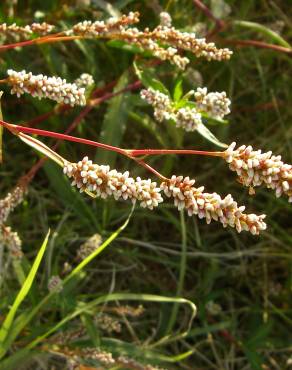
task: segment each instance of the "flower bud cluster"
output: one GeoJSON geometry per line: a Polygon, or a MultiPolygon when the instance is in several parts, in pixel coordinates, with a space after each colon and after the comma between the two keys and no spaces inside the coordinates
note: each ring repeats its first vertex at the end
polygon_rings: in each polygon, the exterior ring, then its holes
{"type": "Polygon", "coordinates": [[[104,332],[105,330],[108,334],[112,334],[113,332],[118,333],[122,332],[121,331],[121,325],[119,321],[109,315],[105,314],[101,314],[97,317],[96,322],[96,323],[100,329],[101,328],[104,332]]]}
{"type": "Polygon", "coordinates": [[[2,227],[0,230],[0,244],[1,244],[5,245],[8,249],[8,250],[12,257],[17,258],[22,258],[23,254],[21,247],[22,243],[21,239],[19,237],[18,233],[13,231],[10,227],[5,227],[7,226],[2,225],[2,227]]]}
{"type": "Polygon", "coordinates": [[[223,223],[224,228],[228,226],[235,228],[239,233],[243,230],[248,231],[255,235],[261,231],[266,229],[266,225],[264,221],[265,215],[258,216],[254,214],[244,214],[245,206],[238,206],[230,194],[223,199],[216,193],[204,193],[204,187],[195,188],[194,186],[195,180],[192,180],[188,177],[183,178],[183,176],[173,176],[170,180],[165,181],[161,184],[161,188],[164,192],[166,196],[174,199],[174,203],[179,210],[186,209],[189,216],[196,215],[201,219],[205,218],[208,224],[213,220],[223,223]]]}
{"type": "Polygon", "coordinates": [[[173,117],[172,108],[172,104],[171,100],[168,95],[161,93],[160,91],[149,88],[150,89],[145,89],[141,90],[140,94],[141,98],[147,102],[149,104],[153,106],[154,110],[154,115],[157,120],[157,121],[161,122],[164,120],[168,120],[175,117],[173,117]]]}
{"type": "Polygon", "coordinates": [[[83,160],[76,163],[66,163],[64,167],[64,172],[69,178],[73,178],[72,186],[77,186],[80,190],[80,192],[84,191],[98,197],[105,199],[112,195],[116,199],[130,200],[134,203],[136,200],[140,202],[140,206],[151,209],[158,206],[163,200],[160,193],[160,189],[154,181],[153,183],[150,179],[146,180],[142,180],[139,176],[135,179],[129,176],[129,172],[128,171],[121,173],[115,170],[111,170],[109,166],[94,164],[85,156],[83,160]]]}
{"type": "Polygon", "coordinates": [[[128,25],[134,24],[139,22],[139,13],[135,12],[131,12],[127,15],[123,15],[119,18],[113,17],[110,18],[106,21],[96,21],[94,22],[90,21],[86,21],[80,22],[73,26],[72,30],[68,30],[67,33],[69,35],[78,35],[86,37],[107,37],[111,34],[119,33],[125,30],[128,25]]]}
{"type": "Polygon", "coordinates": [[[176,126],[177,127],[183,128],[185,131],[190,132],[194,131],[197,129],[198,125],[202,123],[202,117],[200,113],[198,112],[196,108],[184,107],[185,108],[180,108],[177,112],[175,116],[176,126]]]}
{"type": "Polygon", "coordinates": [[[151,52],[153,55],[162,60],[168,60],[183,70],[189,62],[188,58],[180,55],[179,51],[185,50],[193,53],[198,57],[204,57],[208,60],[228,60],[233,53],[228,49],[217,49],[214,43],[207,43],[205,39],[197,38],[194,33],[180,32],[171,26],[171,18],[169,14],[165,12],[160,13],[161,24],[152,30],[147,28],[142,31],[135,27],[129,28],[129,25],[139,22],[139,13],[132,12],[119,18],[111,18],[106,21],[98,21],[94,22],[88,21],[84,21],[75,25],[72,29],[66,32],[67,35],[75,35],[85,37],[93,37],[115,39],[122,40],[129,43],[151,52]]]}
{"type": "Polygon", "coordinates": [[[182,128],[187,131],[195,131],[202,122],[202,113],[204,112],[215,118],[221,118],[230,112],[229,107],[230,101],[226,96],[226,92],[212,92],[207,94],[207,88],[199,88],[194,92],[196,100],[196,106],[194,107],[185,106],[177,110],[168,95],[164,94],[159,91],[150,88],[146,90],[142,90],[140,94],[142,99],[154,107],[154,117],[160,122],[164,120],[175,120],[176,126],[182,128]]]}
{"type": "Polygon", "coordinates": [[[164,11],[159,14],[160,21],[160,25],[164,27],[171,27],[172,23],[172,19],[170,14],[168,12],[164,11]]]}
{"type": "Polygon", "coordinates": [[[48,284],[48,288],[49,292],[51,292],[60,293],[63,289],[63,282],[61,278],[57,275],[53,275],[49,280],[48,284]]]}
{"type": "Polygon", "coordinates": [[[95,82],[93,76],[87,73],[82,73],[79,78],[77,78],[74,82],[77,86],[79,88],[86,88],[91,86],[94,85],[95,82]]]}
{"type": "Polygon", "coordinates": [[[16,36],[25,37],[33,34],[34,33],[38,34],[43,36],[52,32],[54,28],[54,26],[44,22],[42,23],[34,23],[30,25],[22,26],[18,26],[14,23],[10,25],[5,24],[7,23],[0,24],[0,34],[2,34],[6,36],[16,36]]]}
{"type": "Polygon", "coordinates": [[[227,48],[221,49],[217,48],[214,43],[207,43],[205,38],[197,38],[195,33],[182,32],[178,30],[173,27],[164,27],[160,25],[154,29],[151,33],[152,38],[157,41],[165,42],[178,49],[182,50],[186,50],[194,53],[196,57],[204,57],[209,61],[214,60],[218,61],[229,60],[233,52],[227,48]]]}
{"type": "Polygon", "coordinates": [[[102,239],[100,234],[95,234],[92,236],[81,245],[77,252],[77,257],[82,260],[83,260],[86,258],[96,250],[97,250],[102,243],[102,239]]]}
{"type": "Polygon", "coordinates": [[[268,188],[274,189],[278,198],[283,194],[288,195],[288,201],[292,203],[292,165],[286,164],[282,161],[280,155],[277,156],[273,155],[271,151],[264,153],[260,150],[253,150],[252,146],[247,146],[243,145],[236,149],[235,150],[236,144],[234,141],[226,150],[224,153],[224,158],[229,165],[229,168],[237,173],[240,183],[251,188],[259,186],[263,184],[268,188]]]}
{"type": "Polygon", "coordinates": [[[207,88],[206,87],[202,88],[198,88],[195,93],[195,98],[197,105],[198,110],[204,111],[214,118],[222,118],[226,115],[230,113],[230,107],[229,109],[231,103],[230,99],[226,97],[226,92],[213,92],[207,93],[207,88]]]}
{"type": "Polygon", "coordinates": [[[16,186],[10,193],[9,192],[5,198],[0,200],[0,225],[3,225],[6,221],[9,215],[23,200],[25,192],[25,188],[20,186],[16,186]]]}
{"type": "Polygon", "coordinates": [[[83,348],[82,351],[82,357],[89,358],[100,362],[105,365],[112,365],[116,362],[112,355],[112,353],[104,351],[98,348],[83,348]]]}
{"type": "Polygon", "coordinates": [[[38,97],[39,99],[46,98],[53,100],[59,103],[73,106],[78,105],[82,106],[86,104],[85,90],[84,88],[80,88],[74,83],[67,83],[67,81],[58,77],[48,77],[41,74],[37,75],[34,75],[30,72],[25,71],[17,72],[11,69],[7,71],[8,75],[7,82],[12,88],[10,93],[15,94],[19,97],[24,93],[28,93],[34,97],[38,97]]]}

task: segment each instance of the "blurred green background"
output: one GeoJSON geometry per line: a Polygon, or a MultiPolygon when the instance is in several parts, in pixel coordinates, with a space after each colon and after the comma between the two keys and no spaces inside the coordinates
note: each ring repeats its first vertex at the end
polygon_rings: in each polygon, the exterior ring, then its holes
{"type": "MultiPolygon", "coordinates": [[[[49,348],[55,342],[50,337],[18,359],[16,354],[39,335],[49,330],[83,304],[101,295],[115,292],[145,294],[187,298],[197,305],[198,312],[190,330],[183,335],[177,334],[188,330],[189,308],[166,303],[136,301],[130,305],[144,304],[145,313],[137,318],[118,317],[122,328],[120,333],[106,333],[93,321],[100,308],[76,317],[60,329],[64,333],[73,329],[84,328],[83,336],[76,341],[69,339],[66,345],[72,349],[98,346],[117,355],[123,355],[167,369],[290,369],[292,365],[292,319],[291,208],[286,199],[276,199],[272,191],[259,189],[254,197],[248,197],[248,190],[235,181],[235,176],[220,159],[182,156],[162,156],[149,159],[149,163],[166,176],[174,174],[193,177],[210,192],[216,192],[222,195],[231,194],[252,213],[267,214],[268,229],[260,236],[252,236],[246,233],[237,234],[234,229],[223,229],[219,223],[206,224],[201,220],[181,214],[168,203],[153,211],[136,208],[127,227],[103,254],[94,260],[71,286],[43,307],[17,338],[9,352],[14,369],[69,369],[65,359],[49,348]]],[[[208,126],[221,141],[228,143],[251,144],[256,148],[281,154],[285,163],[292,163],[291,54],[253,47],[234,47],[234,55],[229,62],[210,62],[192,57],[189,65],[183,73],[167,62],[154,67],[153,72],[172,92],[178,80],[182,78],[184,91],[207,85],[209,91],[226,91],[232,102],[232,113],[228,116],[229,124],[208,126]]],[[[53,230],[46,254],[28,298],[22,303],[19,313],[31,310],[47,293],[47,282],[52,275],[64,276],[64,264],[76,265],[76,253],[81,244],[92,235],[99,233],[105,238],[118,228],[129,215],[131,205],[125,202],[93,200],[74,191],[55,165],[47,162],[31,182],[26,199],[10,217],[9,222],[22,238],[25,257],[18,263],[13,262],[2,266],[0,320],[5,316],[19,289],[22,280],[19,275],[20,267],[26,274],[48,229],[53,230]]],[[[141,27],[155,27],[159,22],[158,11],[166,10],[172,15],[174,27],[203,35],[215,26],[190,0],[170,1],[66,1],[2,0],[0,7],[1,22],[25,25],[36,21],[52,23],[62,30],[84,19],[101,19],[135,10],[141,13],[141,27]]],[[[7,69],[25,70],[50,75],[57,75],[72,81],[84,72],[92,74],[99,88],[117,79],[116,91],[137,80],[132,67],[134,54],[104,41],[87,40],[19,48],[0,53],[1,78],[5,78],[7,69]]],[[[192,148],[216,150],[214,146],[195,133],[177,133],[170,124],[154,122],[152,109],[142,102],[137,91],[125,93],[95,107],[78,126],[72,134],[127,148],[192,148]]],[[[235,1],[212,0],[203,2],[228,26],[213,39],[219,46],[227,44],[226,40],[257,40],[269,43],[277,43],[268,34],[251,26],[245,27],[238,20],[258,23],[278,33],[289,43],[292,37],[291,1],[235,1]]],[[[4,138],[4,162],[0,168],[0,184],[1,198],[38,159],[37,153],[6,132],[4,138]]],[[[40,101],[26,95],[18,99],[3,86],[2,109],[5,121],[22,124],[53,109],[54,103],[47,100],[40,101]]],[[[98,163],[108,164],[119,170],[129,169],[133,175],[150,176],[145,170],[125,158],[78,144],[63,142],[57,152],[71,161],[77,161],[87,155],[98,163]]],[[[56,115],[38,124],[39,128],[63,133],[81,110],[75,108],[63,114],[56,115]]],[[[111,302],[106,307],[116,307],[125,303],[111,302]]],[[[100,365],[96,362],[89,365],[97,369],[100,365]]],[[[51,146],[54,140],[42,139],[51,146]]]]}

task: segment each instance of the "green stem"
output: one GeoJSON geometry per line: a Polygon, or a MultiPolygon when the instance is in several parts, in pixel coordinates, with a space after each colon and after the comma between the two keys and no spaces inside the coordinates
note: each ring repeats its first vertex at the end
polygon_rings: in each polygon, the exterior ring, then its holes
{"type": "Polygon", "coordinates": [[[291,48],[290,44],[285,40],[277,33],[273,31],[267,27],[261,24],[254,22],[238,20],[236,20],[232,22],[233,25],[245,28],[256,31],[262,34],[267,36],[272,40],[282,46],[287,48],[291,48]]]}
{"type": "MultiPolygon", "coordinates": [[[[185,219],[184,210],[180,211],[181,234],[182,239],[181,242],[181,248],[182,246],[181,253],[180,266],[179,275],[179,279],[177,287],[176,297],[177,297],[181,296],[183,291],[186,272],[187,256],[187,234],[186,230],[185,219]]],[[[167,334],[171,332],[175,323],[177,316],[179,306],[176,303],[173,307],[168,325],[167,332],[167,334]]]]}

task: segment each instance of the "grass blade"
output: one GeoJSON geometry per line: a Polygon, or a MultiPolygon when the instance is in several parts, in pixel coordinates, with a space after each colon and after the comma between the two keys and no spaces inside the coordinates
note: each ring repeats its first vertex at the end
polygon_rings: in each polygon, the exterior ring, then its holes
{"type": "Polygon", "coordinates": [[[18,308],[29,292],[43,257],[47,244],[50,232],[49,230],[41,246],[33,264],[27,277],[18,294],[15,299],[13,304],[4,322],[1,327],[0,332],[0,358],[2,358],[5,354],[8,349],[5,345],[5,338],[9,335],[9,331],[13,323],[14,318],[18,308]]]}

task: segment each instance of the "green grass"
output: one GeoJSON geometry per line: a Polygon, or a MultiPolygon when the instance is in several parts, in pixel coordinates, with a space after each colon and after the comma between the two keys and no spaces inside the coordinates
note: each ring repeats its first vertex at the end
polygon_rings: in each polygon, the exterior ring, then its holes
{"type": "MultiPolygon", "coordinates": [[[[168,203],[153,211],[145,210],[136,206],[132,213],[130,203],[96,199],[76,192],[54,163],[48,161],[31,182],[26,200],[10,215],[9,222],[22,238],[24,256],[21,261],[11,260],[7,252],[0,252],[0,370],[65,369],[67,365],[62,351],[69,350],[68,358],[88,347],[99,347],[117,357],[123,355],[143,363],[167,369],[282,369],[289,369],[287,362],[292,356],[292,318],[291,207],[284,198],[277,199],[271,191],[259,188],[255,196],[249,198],[248,191],[235,181],[235,176],[220,159],[182,156],[152,157],[148,162],[167,176],[174,173],[192,177],[209,192],[230,193],[252,213],[266,213],[268,228],[260,237],[222,228],[217,222],[207,226],[204,221],[180,213],[168,203]],[[77,250],[83,242],[95,233],[102,234],[104,245],[81,263],[76,257],[77,250]],[[119,320],[122,328],[120,333],[108,333],[98,326],[96,318],[101,311],[119,320]],[[136,306],[144,305],[144,313],[138,317],[119,315],[115,310],[126,305],[136,306]],[[51,275],[59,275],[63,280],[63,292],[49,292],[47,286],[51,275]],[[47,246],[40,246],[50,228],[51,234],[47,246]],[[61,333],[67,338],[61,346],[58,337],[61,333]],[[83,333],[77,338],[69,334],[75,330],[83,333]],[[65,273],[65,263],[72,265],[71,272],[65,273]]],[[[196,82],[190,78],[191,72],[198,71],[210,91],[226,91],[232,100],[232,112],[228,117],[229,123],[208,122],[207,126],[222,143],[236,142],[280,154],[286,163],[292,162],[291,55],[275,51],[251,47],[233,48],[234,54],[229,62],[209,62],[193,58],[187,71],[181,72],[166,62],[152,68],[151,73],[176,97],[180,96],[180,84],[184,92],[197,87],[196,82]]],[[[35,73],[55,74],[72,81],[84,72],[92,73],[99,87],[118,79],[117,90],[136,80],[133,66],[134,54],[115,44],[91,40],[21,48],[1,53],[0,78],[5,78],[7,68],[31,70],[35,73]]],[[[138,90],[118,96],[95,107],[78,126],[72,134],[127,148],[190,148],[217,150],[216,146],[195,133],[183,134],[168,123],[157,123],[153,117],[153,111],[140,100],[138,90]]],[[[286,46],[292,42],[291,19],[289,2],[241,1],[229,0],[231,12],[226,20],[231,25],[220,33],[220,39],[255,40],[286,46]],[[279,36],[272,29],[279,20],[285,25],[279,36]]],[[[10,5],[10,1],[1,1],[0,10],[1,22],[28,24],[35,20],[36,12],[43,12],[47,21],[65,27],[84,19],[101,18],[106,2],[92,1],[91,7],[77,7],[75,1],[43,1],[31,0],[10,5]]],[[[0,199],[16,184],[18,178],[31,168],[38,158],[38,154],[5,130],[3,140],[3,163],[0,168],[0,199]]],[[[55,105],[50,101],[33,99],[27,95],[18,99],[3,85],[2,112],[6,122],[21,124],[49,111],[55,105]]],[[[146,170],[124,157],[75,143],[63,142],[57,152],[71,161],[76,161],[86,155],[120,170],[128,169],[136,176],[148,177],[146,170]]],[[[173,1],[158,1],[162,8],[170,11],[175,26],[189,30],[201,21],[210,29],[214,26],[195,6],[191,0],[173,1]]],[[[116,1],[105,11],[126,13],[131,10],[140,10],[143,26],[154,26],[160,21],[149,1],[116,1]]],[[[39,128],[64,132],[80,111],[79,107],[61,115],[55,115],[39,124],[39,128]]],[[[84,370],[101,367],[97,361],[84,362],[84,370]]],[[[41,138],[48,146],[53,145],[53,139],[41,138]]],[[[209,6],[219,1],[204,1],[209,6]]]]}

